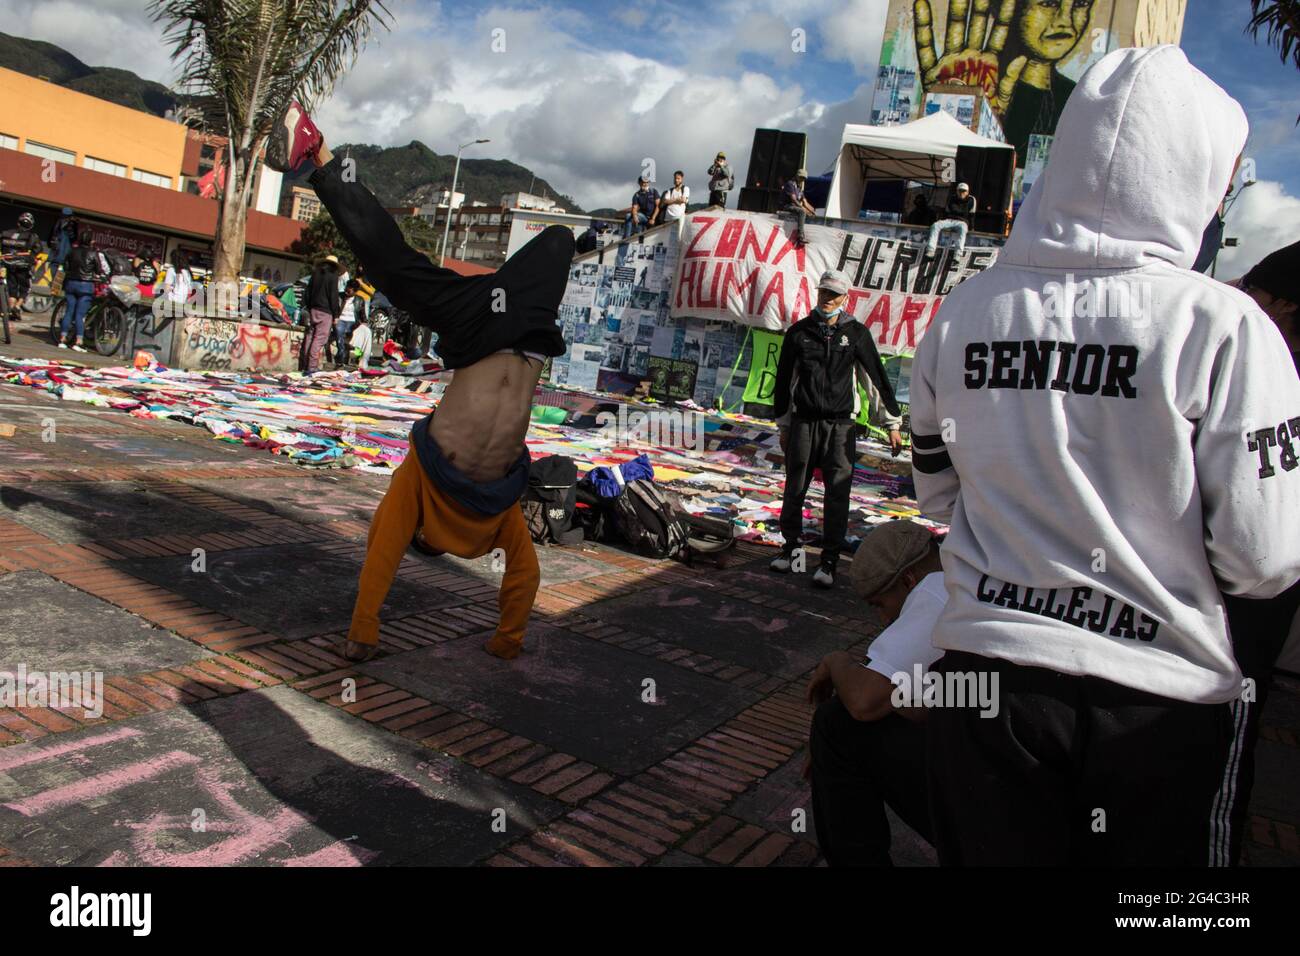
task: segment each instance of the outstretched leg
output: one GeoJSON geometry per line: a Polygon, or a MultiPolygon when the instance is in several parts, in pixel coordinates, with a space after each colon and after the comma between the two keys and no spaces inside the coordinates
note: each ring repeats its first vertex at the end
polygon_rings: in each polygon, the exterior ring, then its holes
{"type": "Polygon", "coordinates": [[[517,349],[551,357],[563,354],[566,348],[557,323],[557,311],[566,286],[574,248],[573,232],[562,226],[550,226],[512,256],[495,274],[464,276],[438,266],[406,243],[392,216],[386,212],[373,194],[352,175],[345,179],[342,161],[322,145],[314,158],[319,164],[309,180],[377,288],[416,322],[439,333],[437,351],[447,368],[461,368],[502,349],[517,349]]]}

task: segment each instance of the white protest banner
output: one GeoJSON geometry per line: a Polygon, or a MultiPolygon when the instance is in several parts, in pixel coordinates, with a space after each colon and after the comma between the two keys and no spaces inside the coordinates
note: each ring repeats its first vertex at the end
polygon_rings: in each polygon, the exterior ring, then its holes
{"type": "Polygon", "coordinates": [[[869,327],[880,348],[913,351],[933,319],[944,296],[960,281],[989,267],[996,260],[997,248],[970,247],[960,256],[948,246],[941,246],[934,257],[926,257],[924,244],[899,238],[810,225],[806,229],[807,244],[796,247],[791,238],[792,221],[761,214],[701,211],[688,217],[683,227],[677,271],[670,291],[670,316],[725,320],[780,331],[807,315],[816,303],[816,284],[823,271],[840,268],[852,283],[845,305],[848,313],[869,327]]]}

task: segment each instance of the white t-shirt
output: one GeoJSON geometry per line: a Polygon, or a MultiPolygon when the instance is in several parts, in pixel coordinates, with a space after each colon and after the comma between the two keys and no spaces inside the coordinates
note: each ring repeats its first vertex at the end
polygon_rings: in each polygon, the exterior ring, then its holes
{"type": "Polygon", "coordinates": [[[372,331],[369,326],[363,323],[356,326],[351,335],[349,344],[351,349],[361,349],[361,359],[364,364],[368,359],[372,344],[372,331]]]}
{"type": "MultiPolygon", "coordinates": [[[[688,186],[670,188],[663,193],[661,198],[665,201],[678,198],[685,199],[689,204],[690,191],[688,186]]],[[[683,218],[686,212],[686,203],[665,206],[665,220],[675,220],[683,218]]]]}
{"type": "Polygon", "coordinates": [[[914,666],[919,663],[925,671],[943,654],[943,650],[932,645],[931,635],[947,601],[943,572],[931,572],[907,595],[897,620],[886,628],[868,647],[869,660],[862,665],[892,680],[893,675],[902,672],[912,676],[914,666]]]}

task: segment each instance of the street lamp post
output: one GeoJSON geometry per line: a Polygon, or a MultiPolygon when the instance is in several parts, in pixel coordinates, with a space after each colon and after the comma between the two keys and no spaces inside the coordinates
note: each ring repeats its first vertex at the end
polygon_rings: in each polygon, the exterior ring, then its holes
{"type": "Polygon", "coordinates": [[[486,143],[490,141],[489,139],[477,139],[458,147],[452,185],[448,198],[446,217],[444,225],[444,235],[441,247],[440,258],[440,266],[445,266],[445,257],[452,207],[458,176],[460,161],[461,151],[471,145],[486,143]]]}
{"type": "MultiPolygon", "coordinates": [[[[1254,185],[1258,181],[1253,179],[1242,183],[1241,187],[1225,202],[1222,217],[1226,232],[1226,219],[1230,210],[1246,188],[1254,185]]],[[[1227,238],[1221,236],[1219,249],[1212,260],[1209,273],[1212,278],[1216,277],[1217,263],[1220,251],[1226,247],[1235,247],[1237,243],[1237,238],[1227,238]]]]}

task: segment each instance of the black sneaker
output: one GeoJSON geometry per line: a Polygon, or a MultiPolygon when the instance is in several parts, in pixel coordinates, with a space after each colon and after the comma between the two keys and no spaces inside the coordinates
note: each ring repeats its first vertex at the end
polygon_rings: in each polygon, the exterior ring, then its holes
{"type": "Polygon", "coordinates": [[[819,566],[813,577],[813,581],[816,586],[826,589],[833,588],[836,568],[831,564],[823,562],[819,566]]]}
{"type": "Polygon", "coordinates": [[[323,136],[298,101],[292,101],[284,116],[276,123],[269,138],[264,161],[268,167],[281,172],[291,172],[316,153],[323,143],[323,136]]]}
{"type": "Polygon", "coordinates": [[[792,554],[784,550],[769,563],[769,570],[779,573],[790,573],[792,566],[792,554]]]}

